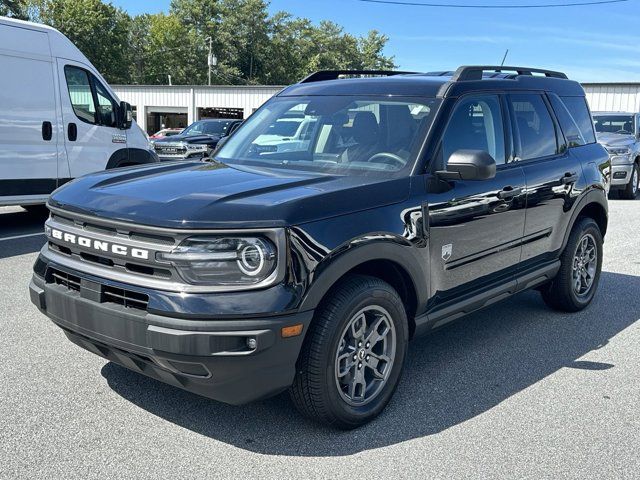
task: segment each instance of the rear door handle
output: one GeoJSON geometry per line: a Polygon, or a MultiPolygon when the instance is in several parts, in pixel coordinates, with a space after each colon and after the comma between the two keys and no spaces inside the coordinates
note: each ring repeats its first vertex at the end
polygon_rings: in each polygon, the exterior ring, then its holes
{"type": "Polygon", "coordinates": [[[51,122],[45,120],[42,124],[42,130],[41,128],[42,136],[43,140],[48,141],[52,140],[52,126],[51,122]]]}
{"type": "Polygon", "coordinates": [[[504,187],[501,191],[499,191],[497,195],[499,199],[503,199],[504,200],[513,198],[521,194],[523,190],[520,186],[515,188],[511,186],[506,186],[508,187],[504,187]]]}
{"type": "Polygon", "coordinates": [[[77,137],[77,125],[74,123],[69,123],[68,126],[67,132],[67,136],[69,141],[76,141],[77,137]]]}
{"type": "Polygon", "coordinates": [[[579,177],[577,173],[571,173],[567,172],[560,180],[562,184],[566,185],[576,183],[579,177]]]}

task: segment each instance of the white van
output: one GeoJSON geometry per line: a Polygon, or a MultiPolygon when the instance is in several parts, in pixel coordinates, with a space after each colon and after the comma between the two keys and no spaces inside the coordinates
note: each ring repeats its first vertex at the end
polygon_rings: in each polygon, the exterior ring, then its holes
{"type": "Polygon", "coordinates": [[[0,205],[35,205],[44,203],[53,190],[71,179],[94,171],[158,161],[157,156],[150,149],[146,134],[131,119],[131,105],[119,101],[106,82],[89,61],[67,38],[55,29],[38,24],[0,17],[0,205]]]}

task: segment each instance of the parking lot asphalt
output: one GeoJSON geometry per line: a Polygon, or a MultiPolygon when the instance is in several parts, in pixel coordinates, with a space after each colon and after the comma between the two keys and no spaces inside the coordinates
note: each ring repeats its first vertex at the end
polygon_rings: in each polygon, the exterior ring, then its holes
{"type": "Polygon", "coordinates": [[[370,425],[351,432],[335,432],[300,418],[286,394],[246,406],[232,407],[190,394],[121,368],[71,344],[58,329],[30,303],[27,289],[32,265],[45,238],[40,234],[43,218],[15,208],[0,208],[0,478],[430,478],[640,478],[640,202],[613,200],[610,204],[610,225],[599,292],[590,308],[577,314],[560,314],[547,309],[536,292],[527,292],[478,312],[432,335],[414,340],[400,387],[384,414],[370,425]]]}

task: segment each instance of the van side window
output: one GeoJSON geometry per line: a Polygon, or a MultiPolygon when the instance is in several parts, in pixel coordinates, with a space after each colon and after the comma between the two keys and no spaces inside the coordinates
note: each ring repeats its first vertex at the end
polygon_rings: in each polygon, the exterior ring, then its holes
{"type": "Polygon", "coordinates": [[[87,123],[96,124],[96,112],[90,82],[89,73],[82,69],[70,66],[65,66],[65,74],[70,100],[76,115],[79,119],[87,123]]]}
{"type": "Polygon", "coordinates": [[[96,95],[98,103],[98,113],[99,123],[104,126],[117,127],[115,109],[114,103],[105,89],[98,80],[93,78],[96,89],[96,95]]]}
{"type": "Polygon", "coordinates": [[[455,107],[442,139],[440,151],[441,156],[440,161],[443,168],[446,164],[450,156],[456,151],[461,149],[486,151],[493,157],[498,165],[505,163],[505,138],[502,115],[499,97],[495,95],[478,96],[462,98],[455,107]]]}
{"type": "Polygon", "coordinates": [[[555,126],[546,104],[540,94],[515,94],[509,96],[515,118],[516,127],[520,144],[520,160],[526,160],[550,156],[557,154],[558,150],[555,126]]]}

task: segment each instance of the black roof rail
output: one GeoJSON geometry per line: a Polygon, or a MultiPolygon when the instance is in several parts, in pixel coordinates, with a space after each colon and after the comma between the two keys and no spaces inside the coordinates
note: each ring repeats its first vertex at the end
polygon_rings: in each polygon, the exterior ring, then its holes
{"type": "Polygon", "coordinates": [[[309,83],[330,80],[335,80],[343,76],[390,76],[410,74],[414,74],[417,72],[399,71],[377,70],[323,70],[315,72],[301,80],[299,83],[309,83]]]}
{"type": "Polygon", "coordinates": [[[561,72],[554,71],[535,68],[506,66],[460,66],[454,73],[451,79],[452,82],[461,81],[465,81],[482,80],[484,72],[503,73],[513,72],[519,75],[532,75],[535,73],[542,74],[546,77],[564,79],[568,79],[567,75],[561,72]]]}

